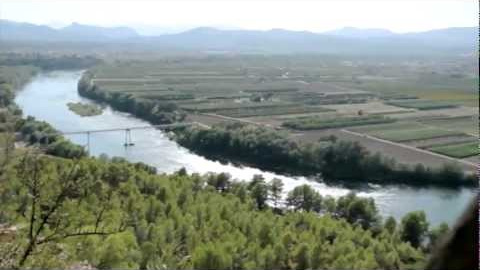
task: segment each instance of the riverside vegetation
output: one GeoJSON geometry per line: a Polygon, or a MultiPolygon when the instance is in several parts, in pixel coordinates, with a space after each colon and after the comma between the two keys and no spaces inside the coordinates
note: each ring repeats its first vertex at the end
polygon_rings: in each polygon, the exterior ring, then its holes
{"type": "Polygon", "coordinates": [[[406,183],[414,185],[434,185],[455,187],[462,186],[476,186],[476,176],[464,174],[459,168],[452,164],[448,164],[436,171],[419,164],[412,168],[397,163],[392,159],[385,158],[378,154],[372,155],[358,143],[338,140],[333,136],[322,138],[316,143],[300,143],[290,140],[285,132],[274,131],[268,128],[240,123],[232,124],[221,124],[208,129],[193,127],[177,131],[176,139],[178,143],[194,151],[210,157],[220,159],[224,157],[278,172],[308,175],[320,173],[323,180],[328,181],[389,183],[406,183]]]}
{"type": "MultiPolygon", "coordinates": [[[[44,148],[47,154],[70,158],[87,156],[85,150],[80,146],[74,144],[67,140],[62,136],[49,124],[43,121],[38,121],[33,117],[29,116],[22,120],[22,112],[20,108],[13,103],[14,94],[13,89],[16,80],[23,83],[27,81],[28,76],[23,79],[21,73],[12,72],[10,75],[7,73],[2,73],[0,88],[0,98],[4,106],[0,108],[0,134],[4,139],[5,145],[5,151],[13,150],[13,143],[15,140],[13,134],[16,132],[22,136],[23,141],[33,146],[38,146],[44,148]]],[[[27,68],[30,70],[36,70],[31,67],[27,68]]],[[[29,74],[31,76],[36,73],[33,72],[29,74]]],[[[20,70],[25,69],[23,66],[20,70]]],[[[7,68],[3,67],[3,71],[7,68]]]]}
{"type": "Polygon", "coordinates": [[[166,124],[181,121],[185,118],[185,114],[177,110],[177,106],[170,102],[157,101],[150,99],[136,99],[131,96],[120,93],[114,93],[112,94],[99,90],[98,87],[91,83],[92,75],[91,73],[86,72],[79,82],[78,87],[79,93],[84,96],[101,102],[105,102],[117,110],[131,113],[136,116],[152,122],[154,124],[166,124]]]}
{"type": "Polygon", "coordinates": [[[4,59],[4,63],[0,68],[0,134],[5,138],[9,138],[4,140],[9,145],[4,149],[11,149],[14,139],[12,134],[16,132],[22,136],[23,141],[33,146],[38,146],[44,149],[46,153],[62,157],[71,158],[77,158],[86,156],[86,151],[80,146],[73,144],[62,136],[49,124],[43,121],[39,121],[30,116],[22,119],[22,110],[14,103],[15,91],[25,84],[34,76],[39,72],[46,71],[57,68],[70,68],[72,69],[83,68],[91,64],[98,63],[99,60],[91,57],[82,58],[78,61],[79,57],[64,55],[56,56],[7,54],[7,56],[0,55],[0,59],[4,59]]]}

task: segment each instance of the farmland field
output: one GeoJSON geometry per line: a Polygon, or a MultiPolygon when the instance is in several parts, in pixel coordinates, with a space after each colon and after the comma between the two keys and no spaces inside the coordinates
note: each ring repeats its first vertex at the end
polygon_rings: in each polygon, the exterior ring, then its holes
{"type": "MultiPolygon", "coordinates": [[[[316,130],[304,131],[290,134],[292,139],[299,142],[316,142],[319,138],[333,135],[337,137],[341,140],[354,141],[359,143],[373,153],[380,153],[386,157],[393,158],[400,163],[410,165],[416,165],[418,162],[432,168],[437,168],[441,166],[445,163],[452,162],[445,157],[438,155],[432,155],[427,152],[420,152],[413,149],[402,147],[399,145],[385,143],[365,136],[348,133],[343,130],[333,129],[327,129],[325,130],[316,130]]],[[[459,163],[459,164],[464,170],[473,172],[477,169],[473,163],[470,165],[459,163]]]]}
{"type": "Polygon", "coordinates": [[[190,111],[205,112],[209,113],[224,110],[247,109],[264,108],[287,107],[294,104],[275,102],[275,103],[271,102],[255,103],[230,100],[226,99],[220,102],[212,100],[208,101],[203,101],[190,103],[190,102],[181,103],[180,106],[183,109],[190,111]]]}
{"type": "Polygon", "coordinates": [[[391,75],[394,79],[386,80],[369,80],[357,78],[357,81],[342,80],[338,83],[351,87],[354,86],[360,89],[366,90],[383,95],[397,95],[400,93],[417,97],[423,99],[461,104],[471,107],[479,107],[478,99],[479,99],[477,88],[478,84],[478,62],[465,59],[458,61],[463,63],[464,74],[460,77],[448,72],[449,67],[452,63],[435,66],[430,66],[426,63],[405,62],[389,69],[378,70],[377,72],[386,75],[391,75]],[[417,69],[427,68],[431,72],[416,72],[417,69]]]}
{"type": "Polygon", "coordinates": [[[429,110],[414,110],[407,112],[395,113],[389,114],[390,117],[398,119],[422,120],[435,118],[460,117],[474,117],[476,114],[478,117],[478,108],[462,106],[458,107],[441,109],[429,110]]]}
{"type": "Polygon", "coordinates": [[[449,131],[440,129],[430,128],[424,128],[426,129],[403,130],[394,130],[376,133],[375,135],[380,138],[396,142],[402,142],[406,141],[419,140],[431,138],[435,138],[461,134],[461,133],[454,131],[449,131]]]}
{"type": "Polygon", "coordinates": [[[232,117],[242,117],[263,116],[269,115],[271,116],[275,115],[296,114],[308,113],[317,112],[328,112],[332,110],[321,107],[315,106],[306,106],[302,107],[298,106],[277,106],[275,107],[262,107],[244,108],[224,109],[215,111],[216,114],[232,117]]]}
{"type": "Polygon", "coordinates": [[[458,143],[463,143],[477,141],[478,139],[477,137],[466,135],[453,135],[455,136],[440,137],[421,140],[417,140],[413,141],[405,142],[405,144],[423,149],[427,149],[436,146],[458,143]]]}
{"type": "Polygon", "coordinates": [[[468,142],[470,143],[451,144],[442,146],[438,146],[430,148],[431,151],[449,156],[457,158],[463,158],[472,156],[480,154],[479,143],[477,142],[468,142]]]}
{"type": "Polygon", "coordinates": [[[422,128],[423,127],[419,124],[415,122],[397,122],[393,123],[381,124],[361,127],[349,128],[352,130],[356,132],[370,134],[374,132],[379,132],[387,130],[404,130],[408,129],[409,130],[413,129],[422,128]]]}
{"type": "Polygon", "coordinates": [[[403,108],[386,104],[381,102],[375,101],[361,104],[351,104],[329,105],[325,105],[324,107],[334,110],[340,113],[347,114],[356,114],[360,111],[369,114],[380,114],[407,113],[413,111],[412,109],[403,108]]]}
{"type": "Polygon", "coordinates": [[[375,95],[362,90],[335,85],[319,81],[310,74],[297,74],[308,70],[312,72],[317,72],[318,65],[310,60],[299,57],[295,60],[302,64],[298,69],[285,67],[292,59],[280,57],[271,57],[261,61],[256,57],[237,57],[239,58],[197,59],[185,59],[173,61],[129,62],[101,65],[89,70],[93,75],[91,82],[102,92],[112,94],[121,94],[134,99],[146,101],[170,102],[176,105],[181,109],[189,112],[204,113],[212,113],[232,117],[247,117],[285,115],[323,112],[335,110],[323,107],[323,105],[336,104],[365,103],[375,95]]]}
{"type": "Polygon", "coordinates": [[[405,141],[418,140],[430,138],[434,138],[448,136],[461,134],[460,132],[443,130],[442,129],[428,128],[423,129],[403,130],[390,130],[371,133],[375,136],[383,139],[390,140],[396,142],[401,142],[405,141]]]}
{"type": "Polygon", "coordinates": [[[455,117],[443,118],[427,120],[421,120],[420,122],[427,125],[453,130],[461,131],[465,133],[469,134],[473,136],[478,136],[478,118],[476,117],[466,116],[468,117],[455,117]]]}
{"type": "Polygon", "coordinates": [[[406,122],[404,123],[397,123],[376,125],[368,127],[362,128],[355,128],[354,130],[358,132],[362,132],[369,135],[383,139],[398,142],[426,139],[456,135],[461,135],[463,132],[442,129],[431,127],[425,126],[421,124],[413,122],[406,122]]]}
{"type": "Polygon", "coordinates": [[[338,117],[327,119],[322,119],[318,117],[303,117],[283,122],[284,127],[290,128],[298,130],[312,130],[317,129],[336,128],[353,126],[368,125],[373,124],[388,123],[396,121],[382,116],[372,115],[370,116],[346,117],[338,117]]]}
{"type": "MultiPolygon", "coordinates": [[[[469,143],[477,132],[476,94],[474,84],[478,79],[476,74],[470,71],[477,68],[465,59],[439,58],[417,61],[390,58],[376,59],[353,57],[349,61],[331,56],[253,56],[208,56],[158,59],[150,61],[120,61],[99,65],[89,70],[90,82],[96,87],[97,97],[146,119],[160,119],[164,122],[186,120],[193,120],[209,125],[221,122],[239,121],[278,128],[284,127],[309,132],[308,140],[315,140],[315,129],[348,129],[359,133],[421,149],[429,150],[433,147],[447,143],[469,143]],[[459,75],[460,66],[465,72],[459,75]]],[[[389,154],[394,156],[397,151],[400,161],[410,163],[406,153],[384,143],[338,133],[349,139],[361,140],[370,151],[392,148],[389,154]]],[[[429,153],[414,154],[420,162],[429,153]]],[[[431,164],[443,160],[437,156],[431,159],[431,164]]]]}
{"type": "Polygon", "coordinates": [[[422,110],[431,110],[436,109],[451,108],[458,107],[456,106],[458,105],[447,102],[442,101],[420,100],[415,99],[411,100],[391,101],[386,102],[386,105],[387,104],[400,107],[417,109],[422,110]]]}

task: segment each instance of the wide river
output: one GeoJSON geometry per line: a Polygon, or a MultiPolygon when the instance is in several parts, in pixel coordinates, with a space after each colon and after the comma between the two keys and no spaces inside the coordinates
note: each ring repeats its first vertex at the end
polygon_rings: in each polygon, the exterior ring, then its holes
{"type": "MultiPolygon", "coordinates": [[[[415,188],[403,186],[382,186],[370,185],[366,187],[350,189],[345,187],[328,185],[301,177],[295,177],[285,176],[263,171],[250,167],[238,167],[209,160],[192,153],[167,138],[161,131],[153,129],[133,130],[131,134],[135,146],[126,148],[123,145],[125,138],[125,131],[119,131],[100,133],[94,133],[90,135],[90,154],[97,156],[104,153],[110,156],[119,156],[135,162],[141,161],[157,167],[159,172],[171,173],[183,167],[190,173],[227,172],[234,178],[240,180],[249,180],[256,174],[262,174],[267,180],[276,177],[283,180],[285,192],[296,186],[307,183],[323,195],[341,196],[352,190],[363,196],[374,198],[383,216],[393,215],[397,220],[407,212],[424,209],[431,224],[436,225],[442,222],[452,223],[460,215],[467,204],[474,196],[475,190],[465,188],[456,190],[437,188],[415,188]]],[[[81,71],[57,71],[38,75],[16,95],[16,102],[22,109],[25,115],[29,115],[48,122],[61,132],[95,130],[143,126],[150,125],[146,122],[124,113],[118,112],[107,107],[102,115],[90,117],[81,117],[68,110],[67,102],[77,102],[92,103],[87,99],[80,97],[77,92],[77,83],[81,75],[81,71]]],[[[87,141],[86,135],[69,135],[69,139],[80,145],[86,145],[87,141]]]]}

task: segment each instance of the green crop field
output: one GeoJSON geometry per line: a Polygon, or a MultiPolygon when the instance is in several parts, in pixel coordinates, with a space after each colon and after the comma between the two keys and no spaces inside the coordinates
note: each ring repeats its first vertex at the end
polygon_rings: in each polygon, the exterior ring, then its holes
{"type": "Polygon", "coordinates": [[[193,111],[209,113],[213,113],[219,111],[227,110],[246,109],[264,108],[292,106],[294,105],[290,103],[270,102],[245,102],[225,99],[221,102],[215,101],[217,100],[212,100],[208,102],[203,102],[183,103],[179,106],[184,109],[189,111],[193,111]]]}
{"type": "Polygon", "coordinates": [[[390,101],[386,102],[386,104],[396,106],[407,108],[410,108],[422,110],[431,110],[435,109],[452,108],[459,106],[458,105],[447,102],[440,101],[424,100],[410,99],[412,100],[406,100],[390,101]]]}
{"type": "Polygon", "coordinates": [[[420,120],[420,122],[426,125],[435,126],[433,127],[443,128],[451,130],[461,131],[468,134],[478,136],[479,126],[478,118],[476,117],[466,116],[468,117],[455,117],[435,119],[424,120],[420,120]]]}
{"type": "Polygon", "coordinates": [[[231,58],[199,58],[169,59],[154,61],[127,61],[104,64],[95,67],[90,70],[93,75],[92,82],[102,91],[112,93],[124,93],[138,100],[175,103],[182,110],[217,114],[234,117],[265,116],[329,111],[319,105],[363,103],[375,96],[365,91],[337,86],[320,81],[322,74],[341,74],[346,67],[337,64],[329,57],[315,58],[299,56],[293,57],[271,57],[243,56],[231,58]],[[332,67],[325,66],[328,62],[332,67]]]}
{"type": "Polygon", "coordinates": [[[348,128],[351,130],[357,132],[363,133],[370,134],[387,130],[409,130],[423,128],[421,127],[423,126],[418,123],[414,122],[395,122],[393,123],[381,124],[365,126],[364,127],[360,127],[348,128]]]}
{"type": "Polygon", "coordinates": [[[263,116],[276,115],[299,114],[306,113],[327,112],[332,110],[321,107],[315,106],[285,106],[265,107],[261,107],[239,108],[216,110],[215,113],[217,114],[232,117],[246,117],[263,116]]]}
{"type": "Polygon", "coordinates": [[[368,135],[370,135],[383,139],[399,142],[427,139],[442,137],[462,134],[461,132],[444,130],[435,128],[420,128],[422,129],[402,130],[391,130],[379,131],[373,132],[368,135]]]}
{"type": "Polygon", "coordinates": [[[349,117],[337,117],[328,119],[324,119],[317,117],[304,117],[286,121],[282,125],[285,127],[300,130],[311,130],[331,128],[335,128],[365,125],[385,123],[390,123],[396,121],[379,115],[373,115],[371,116],[349,117]]]}
{"type": "MultiPolygon", "coordinates": [[[[451,63],[437,63],[435,67],[426,65],[431,72],[416,72],[414,68],[406,69],[402,68],[402,64],[388,68],[383,68],[376,73],[381,75],[378,80],[368,80],[360,78],[356,81],[345,79],[336,81],[336,83],[377,93],[382,96],[388,96],[406,95],[423,99],[459,104],[474,107],[479,107],[477,86],[479,82],[478,73],[478,67],[472,65],[475,61],[463,62],[463,66],[469,66],[460,77],[447,71],[451,63]],[[388,80],[381,78],[389,78],[388,80]]],[[[403,65],[407,66],[410,64],[406,63],[403,65]]]]}
{"type": "Polygon", "coordinates": [[[419,123],[413,122],[398,122],[394,123],[374,125],[365,127],[353,128],[350,130],[357,132],[364,133],[376,137],[397,142],[402,142],[407,141],[428,139],[448,136],[459,135],[464,134],[460,131],[455,131],[426,126],[419,123]]]}
{"type": "MultiPolygon", "coordinates": [[[[153,102],[166,103],[186,113],[206,113],[239,118],[261,116],[265,118],[287,116],[296,117],[300,114],[332,111],[344,115],[341,117],[355,117],[361,111],[367,115],[378,114],[379,118],[356,120],[344,119],[326,123],[316,120],[310,122],[303,120],[298,129],[312,129],[332,127],[348,127],[368,125],[370,132],[378,125],[380,130],[389,120],[380,119],[387,113],[402,112],[409,108],[424,110],[455,107],[458,101],[448,102],[446,97],[440,100],[436,98],[425,98],[425,95],[442,95],[447,92],[467,98],[475,96],[470,91],[470,83],[475,81],[476,77],[466,73],[460,76],[451,76],[451,59],[434,59],[420,63],[411,60],[388,58],[382,59],[382,68],[377,68],[379,59],[356,57],[347,60],[332,56],[253,56],[217,57],[176,57],[146,61],[127,60],[106,62],[88,70],[93,74],[92,81],[100,90],[109,94],[120,93],[142,102],[153,102]]],[[[415,130],[418,138],[429,136],[444,136],[447,125],[439,121],[434,123],[422,123],[432,128],[418,127],[417,123],[412,127],[403,127],[398,131],[393,125],[391,134],[385,130],[379,136],[401,140],[395,133],[399,133],[403,130],[415,130]]],[[[473,133],[468,120],[462,120],[462,124],[457,123],[455,129],[467,133],[473,133]]],[[[458,65],[469,64],[458,60],[458,65]]],[[[411,134],[407,138],[416,137],[411,134]]]]}
{"type": "Polygon", "coordinates": [[[446,155],[451,157],[460,158],[471,157],[469,156],[479,155],[480,153],[479,145],[478,141],[474,142],[462,143],[457,144],[453,144],[438,146],[433,147],[429,148],[430,151],[446,155]]]}

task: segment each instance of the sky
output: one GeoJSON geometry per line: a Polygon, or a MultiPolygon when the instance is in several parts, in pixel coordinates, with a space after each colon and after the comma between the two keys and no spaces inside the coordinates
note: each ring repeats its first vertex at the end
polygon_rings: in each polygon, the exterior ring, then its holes
{"type": "Polygon", "coordinates": [[[450,27],[473,26],[478,25],[478,2],[473,0],[336,0],[298,1],[248,0],[211,0],[207,1],[197,0],[158,1],[96,0],[66,0],[46,1],[0,0],[0,18],[9,20],[49,25],[55,27],[64,26],[74,22],[104,26],[129,26],[144,34],[158,34],[162,32],[173,32],[201,26],[211,26],[221,28],[233,28],[267,30],[274,28],[320,32],[346,27],[369,28],[384,28],[398,33],[423,31],[450,27]]]}

